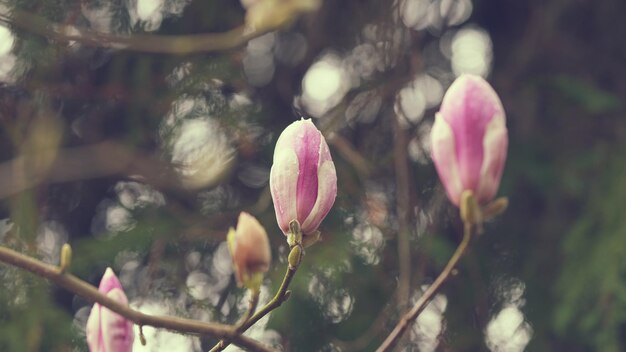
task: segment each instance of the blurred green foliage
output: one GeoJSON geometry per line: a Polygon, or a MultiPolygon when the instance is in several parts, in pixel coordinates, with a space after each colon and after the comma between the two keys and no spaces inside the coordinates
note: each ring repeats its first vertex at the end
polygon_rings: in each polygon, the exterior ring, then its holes
{"type": "Polygon", "coordinates": [[[626,195],[626,180],[623,176],[626,168],[623,157],[613,155],[604,157],[607,169],[589,188],[588,198],[583,207],[583,216],[574,223],[562,245],[565,265],[555,287],[555,295],[561,299],[556,307],[554,322],[556,331],[562,334],[570,329],[575,329],[587,337],[593,337],[588,343],[601,347],[606,351],[622,351],[624,347],[621,337],[622,327],[626,318],[626,283],[624,279],[625,268],[623,258],[626,251],[626,221],[623,210],[619,205],[626,195]]]}

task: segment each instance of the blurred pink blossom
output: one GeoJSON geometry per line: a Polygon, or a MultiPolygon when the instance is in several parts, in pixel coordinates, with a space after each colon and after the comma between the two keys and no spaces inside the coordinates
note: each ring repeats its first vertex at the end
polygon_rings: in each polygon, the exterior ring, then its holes
{"type": "Polygon", "coordinates": [[[231,229],[228,235],[228,243],[235,269],[236,278],[239,285],[248,287],[252,286],[260,285],[260,280],[263,276],[254,278],[255,274],[268,272],[271,261],[271,252],[269,242],[266,231],[256,218],[245,212],[240,212],[236,229],[231,229]]]}
{"type": "MultiPolygon", "coordinates": [[[[88,319],[86,329],[87,342],[91,352],[131,352],[134,338],[133,323],[116,313],[95,302],[88,319]]],[[[107,268],[101,280],[99,287],[99,291],[122,304],[127,305],[128,300],[118,279],[111,268],[107,268]]]]}

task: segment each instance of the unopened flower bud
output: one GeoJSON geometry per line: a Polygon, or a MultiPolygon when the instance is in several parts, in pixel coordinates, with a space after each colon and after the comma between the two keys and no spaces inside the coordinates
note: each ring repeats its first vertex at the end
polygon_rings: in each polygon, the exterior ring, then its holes
{"type": "Polygon", "coordinates": [[[337,192],[337,179],[335,167],[327,144],[321,133],[310,120],[301,119],[288,126],[281,134],[276,144],[270,176],[270,188],[278,224],[282,231],[288,235],[290,221],[297,220],[300,225],[301,231],[304,237],[314,234],[334,203],[337,192]]]}
{"type": "Polygon", "coordinates": [[[491,86],[481,77],[472,75],[461,75],[450,87],[444,97],[431,132],[432,156],[440,178],[452,203],[459,206],[462,191],[471,190],[480,205],[484,205],[494,198],[498,189],[507,154],[508,138],[504,110],[498,96],[491,86]]]}
{"type": "Polygon", "coordinates": [[[242,212],[239,217],[236,229],[230,228],[228,235],[228,245],[234,265],[236,278],[239,286],[244,286],[250,289],[259,290],[264,273],[268,271],[271,261],[271,252],[266,231],[256,218],[247,213],[242,212]]]}
{"type": "MultiPolygon", "coordinates": [[[[93,306],[87,322],[86,331],[87,342],[89,347],[90,352],[131,352],[134,338],[133,323],[129,321],[120,315],[97,303],[96,302],[93,306]]],[[[127,305],[128,300],[122,288],[121,284],[111,268],[107,268],[101,280],[99,287],[99,291],[122,304],[127,305]]]]}

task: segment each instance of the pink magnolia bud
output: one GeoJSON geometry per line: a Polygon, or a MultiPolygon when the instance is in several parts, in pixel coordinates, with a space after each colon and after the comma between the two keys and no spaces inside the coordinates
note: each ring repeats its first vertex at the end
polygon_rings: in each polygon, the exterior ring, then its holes
{"type": "MultiPolygon", "coordinates": [[[[88,319],[86,329],[87,342],[89,347],[90,352],[131,352],[134,338],[133,323],[116,313],[95,302],[88,319]]],[[[111,268],[107,268],[101,280],[99,287],[99,291],[111,298],[123,304],[127,305],[128,301],[126,296],[118,279],[111,268]]]]}
{"type": "Polygon", "coordinates": [[[261,224],[254,217],[247,213],[241,212],[239,216],[236,229],[230,229],[227,240],[232,259],[234,264],[236,277],[238,284],[253,289],[259,289],[263,276],[262,274],[268,271],[271,261],[271,252],[267,235],[265,230],[261,224]]]}
{"type": "Polygon", "coordinates": [[[271,193],[274,204],[278,225],[286,235],[289,231],[289,223],[293,220],[297,220],[300,224],[303,235],[309,235],[314,233],[333,205],[336,197],[337,189],[337,180],[335,167],[327,144],[321,133],[309,119],[302,119],[291,124],[281,134],[276,144],[270,176],[270,183],[271,193]]]}
{"type": "Polygon", "coordinates": [[[461,194],[465,190],[472,190],[479,204],[485,204],[494,198],[498,188],[506,159],[508,140],[504,109],[498,96],[491,86],[481,77],[472,75],[461,75],[450,87],[444,97],[431,132],[432,156],[440,178],[452,203],[458,206],[461,194]]]}

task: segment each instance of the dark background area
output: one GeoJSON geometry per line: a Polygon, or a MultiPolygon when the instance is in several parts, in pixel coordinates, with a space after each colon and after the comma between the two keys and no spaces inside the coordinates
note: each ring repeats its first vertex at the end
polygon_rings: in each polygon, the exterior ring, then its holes
{"type": "MultiPolygon", "coordinates": [[[[260,300],[268,299],[281,282],[288,246],[276,224],[267,181],[275,142],[283,128],[303,114],[310,115],[326,137],[337,168],[338,194],[335,206],[321,226],[323,241],[308,250],[294,281],[290,300],[254,329],[251,336],[285,351],[370,351],[379,345],[421,290],[437,276],[462,237],[457,211],[446,199],[429,156],[429,130],[443,92],[461,71],[483,74],[499,94],[506,110],[510,141],[508,159],[499,193],[511,202],[506,214],[487,224],[451,280],[402,341],[398,351],[623,351],[626,347],[626,219],[622,204],[626,198],[626,104],[625,1],[569,1],[325,0],[318,11],[297,16],[288,27],[229,50],[179,55],[100,47],[44,37],[13,13],[35,14],[36,23],[51,22],[120,36],[185,34],[223,32],[244,24],[246,11],[237,1],[164,0],[158,9],[137,14],[140,1],[48,1],[0,0],[0,24],[11,31],[0,32],[0,243],[51,263],[58,263],[60,246],[68,241],[75,250],[71,272],[96,285],[108,265],[118,273],[133,307],[149,312],[234,324],[247,306],[245,292],[236,287],[224,238],[242,209],[256,215],[270,233],[274,260],[260,300]]],[[[0,271],[0,351],[87,351],[83,330],[91,304],[38,278],[3,264],[0,271]]],[[[207,351],[216,341],[146,330],[148,345],[135,351],[207,351]]]]}

